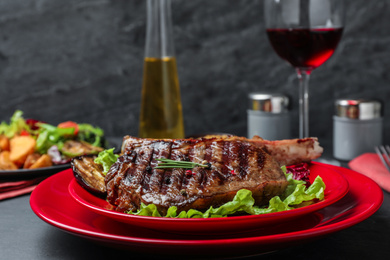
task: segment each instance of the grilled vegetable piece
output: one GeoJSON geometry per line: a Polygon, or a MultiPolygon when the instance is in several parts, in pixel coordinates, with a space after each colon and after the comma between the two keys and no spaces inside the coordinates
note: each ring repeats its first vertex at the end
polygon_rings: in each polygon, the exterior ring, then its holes
{"type": "Polygon", "coordinates": [[[102,165],[94,163],[94,159],[96,158],[96,155],[85,155],[83,156],[76,157],[72,159],[71,164],[74,175],[78,183],[84,188],[92,194],[99,197],[104,198],[106,197],[106,187],[104,179],[105,177],[103,173],[103,169],[102,165]]]}
{"type": "Polygon", "coordinates": [[[65,142],[63,148],[62,146],[61,152],[65,155],[69,157],[73,157],[90,154],[97,154],[102,151],[105,150],[101,147],[97,147],[90,144],[86,142],[82,141],[69,140],[65,142]]]}

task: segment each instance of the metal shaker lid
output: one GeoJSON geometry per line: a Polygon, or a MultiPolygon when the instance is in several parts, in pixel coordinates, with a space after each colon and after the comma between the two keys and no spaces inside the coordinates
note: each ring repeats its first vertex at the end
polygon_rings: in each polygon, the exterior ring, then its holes
{"type": "Polygon", "coordinates": [[[289,98],[286,96],[282,94],[257,93],[251,93],[248,95],[249,99],[249,108],[250,110],[266,112],[273,113],[280,113],[287,112],[289,108],[289,98]]]}
{"type": "Polygon", "coordinates": [[[383,109],[382,102],[378,100],[372,99],[339,99],[335,101],[336,116],[353,119],[357,119],[365,120],[379,118],[383,116],[383,109]]]}

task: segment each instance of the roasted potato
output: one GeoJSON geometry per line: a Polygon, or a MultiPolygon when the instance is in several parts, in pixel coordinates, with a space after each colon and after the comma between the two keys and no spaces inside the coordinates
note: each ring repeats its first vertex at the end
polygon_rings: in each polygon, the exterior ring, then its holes
{"type": "Polygon", "coordinates": [[[9,138],[4,135],[0,135],[0,151],[9,151],[10,149],[10,143],[9,138]]]}
{"type": "Polygon", "coordinates": [[[33,153],[29,155],[28,155],[25,162],[24,161],[23,168],[26,169],[27,169],[31,167],[41,156],[39,153],[33,153]]]}
{"type": "Polygon", "coordinates": [[[22,166],[27,158],[30,154],[34,153],[36,143],[35,139],[30,136],[16,136],[10,140],[10,160],[19,167],[23,167],[22,166]]]}
{"type": "Polygon", "coordinates": [[[2,151],[0,154],[0,170],[16,170],[18,169],[17,165],[14,164],[10,159],[10,152],[8,151],[2,151]]]}
{"type": "Polygon", "coordinates": [[[29,169],[33,169],[40,168],[49,167],[53,165],[51,158],[48,154],[43,154],[37,159],[35,163],[30,166],[29,169]]]}

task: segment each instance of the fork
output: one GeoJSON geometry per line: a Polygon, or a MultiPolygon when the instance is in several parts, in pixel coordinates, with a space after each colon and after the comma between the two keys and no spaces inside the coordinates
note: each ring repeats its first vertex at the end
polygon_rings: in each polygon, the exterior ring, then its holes
{"type": "Polygon", "coordinates": [[[390,155],[389,157],[390,151],[390,146],[388,145],[384,146],[383,145],[375,147],[375,150],[381,160],[383,164],[387,169],[390,173],[390,155]]]}

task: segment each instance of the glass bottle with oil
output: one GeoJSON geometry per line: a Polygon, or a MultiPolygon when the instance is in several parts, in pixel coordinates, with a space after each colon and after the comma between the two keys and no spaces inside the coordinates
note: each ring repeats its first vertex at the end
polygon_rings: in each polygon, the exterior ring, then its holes
{"type": "Polygon", "coordinates": [[[176,60],[174,54],[174,46],[173,41],[170,0],[147,0],[147,19],[146,40],[143,79],[141,108],[139,130],[139,137],[148,138],[184,138],[184,130],[181,99],[176,60]]]}

